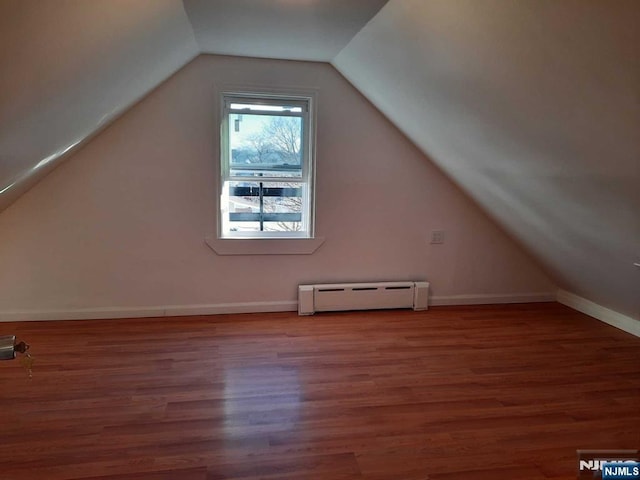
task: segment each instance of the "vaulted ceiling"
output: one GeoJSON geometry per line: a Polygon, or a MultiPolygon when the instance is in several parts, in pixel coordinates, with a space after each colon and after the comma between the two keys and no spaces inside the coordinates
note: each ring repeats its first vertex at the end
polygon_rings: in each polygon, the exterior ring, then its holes
{"type": "Polygon", "coordinates": [[[640,260],[640,4],[635,0],[488,1],[463,0],[183,0],[1,0],[0,13],[0,210],[8,206],[68,154],[200,53],[210,53],[330,62],[479,204],[553,272],[560,286],[640,320],[640,270],[632,265],[640,260]]]}
{"type": "Polygon", "coordinates": [[[388,0],[207,0],[184,0],[184,5],[202,53],[207,53],[285,59],[319,61],[330,62],[364,25],[377,13],[388,0]]]}

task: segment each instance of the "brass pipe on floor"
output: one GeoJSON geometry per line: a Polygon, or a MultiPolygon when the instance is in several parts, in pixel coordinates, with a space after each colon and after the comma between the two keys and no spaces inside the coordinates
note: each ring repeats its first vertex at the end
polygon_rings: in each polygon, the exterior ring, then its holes
{"type": "Polygon", "coordinates": [[[15,335],[8,335],[6,336],[0,336],[0,360],[13,360],[16,356],[16,352],[21,353],[25,353],[30,346],[23,342],[16,343],[16,339],[15,335]]]}

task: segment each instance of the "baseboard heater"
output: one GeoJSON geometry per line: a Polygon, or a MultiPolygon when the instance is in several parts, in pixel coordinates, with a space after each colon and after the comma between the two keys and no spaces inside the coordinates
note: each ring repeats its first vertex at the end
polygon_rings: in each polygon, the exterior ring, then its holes
{"type": "Polygon", "coordinates": [[[299,315],[311,315],[316,312],[366,310],[375,309],[391,309],[412,308],[416,310],[426,310],[428,306],[428,298],[429,282],[377,282],[375,283],[357,283],[300,285],[298,291],[298,307],[299,315]]]}

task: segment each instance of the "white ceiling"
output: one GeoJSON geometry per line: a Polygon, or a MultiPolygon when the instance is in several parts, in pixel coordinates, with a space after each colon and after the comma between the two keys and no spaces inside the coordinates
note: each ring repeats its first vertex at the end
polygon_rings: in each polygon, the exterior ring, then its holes
{"type": "Polygon", "coordinates": [[[359,30],[380,10],[387,0],[184,0],[185,8],[201,50],[204,53],[314,61],[331,61],[359,30]]]}

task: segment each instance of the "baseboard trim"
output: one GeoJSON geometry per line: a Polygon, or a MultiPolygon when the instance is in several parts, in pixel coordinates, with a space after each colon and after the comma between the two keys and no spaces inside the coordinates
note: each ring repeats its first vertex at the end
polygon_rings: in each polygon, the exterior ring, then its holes
{"type": "Polygon", "coordinates": [[[556,300],[560,303],[610,325],[640,338],[640,321],[639,321],[593,302],[577,295],[564,290],[558,290],[556,300]]]}
{"type": "Polygon", "coordinates": [[[274,302],[251,302],[197,305],[179,305],[148,307],[114,307],[87,309],[51,310],[0,312],[0,322],[67,320],[82,320],[155,317],[228,314],[247,313],[259,313],[293,311],[297,311],[297,301],[276,301],[274,302]]]}
{"type": "MultiPolygon", "coordinates": [[[[272,302],[252,302],[211,304],[132,307],[121,307],[89,308],[62,310],[43,310],[0,312],[0,322],[79,320],[133,318],[159,317],[248,313],[260,313],[298,311],[298,301],[274,301],[272,302]]],[[[526,293],[524,294],[505,294],[501,295],[485,294],[441,296],[432,296],[429,300],[429,306],[481,305],[486,304],[533,303],[556,301],[556,293],[526,293]]]]}
{"type": "Polygon", "coordinates": [[[429,306],[445,306],[468,305],[499,304],[522,303],[529,303],[552,302],[556,300],[556,294],[549,292],[541,293],[505,294],[500,295],[490,294],[451,295],[453,296],[432,296],[429,301],[429,306]]]}

